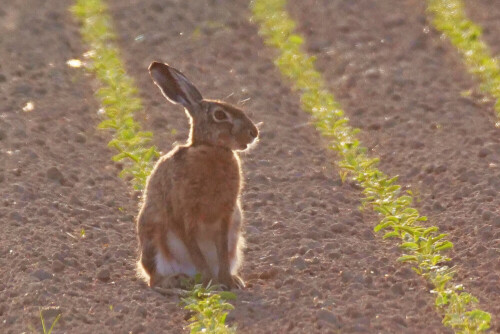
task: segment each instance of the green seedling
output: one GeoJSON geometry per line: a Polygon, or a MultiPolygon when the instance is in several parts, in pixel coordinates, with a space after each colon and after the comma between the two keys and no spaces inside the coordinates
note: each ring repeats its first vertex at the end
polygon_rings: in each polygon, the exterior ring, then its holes
{"type": "Polygon", "coordinates": [[[332,94],[327,91],[320,73],[315,70],[314,63],[315,59],[302,51],[303,37],[294,33],[295,23],[285,10],[286,0],[254,0],[252,4],[253,18],[260,26],[260,34],[264,37],[265,43],[278,49],[279,53],[274,62],[284,76],[290,80],[294,88],[300,92],[302,108],[312,115],[316,127],[321,134],[330,139],[329,147],[338,152],[341,177],[345,172],[362,187],[364,195],[363,207],[370,207],[383,217],[374,229],[377,232],[385,231],[383,238],[399,238],[404,254],[398,261],[412,263],[414,271],[428,279],[434,286],[433,293],[437,294],[436,305],[444,314],[443,324],[454,329],[456,333],[478,333],[490,328],[491,315],[479,309],[473,309],[478,303],[477,299],[454,286],[452,282],[455,270],[444,265],[451,259],[443,254],[454,245],[445,239],[447,234],[440,234],[437,227],[418,225],[428,220],[412,207],[413,198],[402,191],[400,186],[396,184],[397,177],[390,178],[377,168],[379,160],[368,156],[366,147],[362,147],[357,137],[358,130],[349,126],[348,119],[332,94]]]}
{"type": "Polygon", "coordinates": [[[124,177],[131,176],[133,184],[136,189],[142,189],[151,170],[154,160],[160,155],[155,146],[148,146],[152,137],[152,133],[143,131],[138,123],[133,119],[134,113],[142,109],[142,103],[139,97],[133,79],[127,75],[117,47],[113,43],[116,36],[112,28],[111,19],[107,13],[107,8],[104,2],[100,0],[77,0],[71,11],[81,22],[81,33],[84,39],[90,46],[92,51],[86,53],[89,59],[87,68],[96,75],[102,85],[96,93],[104,111],[105,119],[99,124],[98,128],[112,131],[113,138],[107,145],[119,151],[112,160],[126,162],[119,176],[124,177]]]}
{"type": "Polygon", "coordinates": [[[201,283],[199,276],[195,284],[191,288],[186,297],[182,298],[181,302],[186,310],[192,312],[192,315],[189,319],[189,325],[190,333],[208,333],[227,334],[236,332],[236,327],[228,327],[225,323],[227,315],[227,311],[234,309],[233,305],[226,301],[236,299],[236,295],[230,292],[224,291],[215,292],[221,288],[219,285],[211,285],[210,283],[206,286],[201,283]]]}
{"type": "Polygon", "coordinates": [[[46,330],[45,321],[44,317],[43,316],[42,310],[40,308],[40,317],[42,325],[43,334],[51,334],[52,331],[55,326],[59,320],[62,314],[58,314],[54,320],[51,326],[48,331],[46,330]]]}
{"type": "Polygon", "coordinates": [[[480,87],[482,91],[492,96],[496,101],[494,108],[498,121],[495,126],[500,128],[500,66],[497,59],[493,58],[487,45],[481,38],[482,32],[481,27],[476,24],[467,18],[463,0],[427,0],[428,6],[428,12],[433,15],[433,23],[436,29],[446,35],[451,42],[458,50],[462,55],[469,72],[477,76],[481,83],[480,87]]]}

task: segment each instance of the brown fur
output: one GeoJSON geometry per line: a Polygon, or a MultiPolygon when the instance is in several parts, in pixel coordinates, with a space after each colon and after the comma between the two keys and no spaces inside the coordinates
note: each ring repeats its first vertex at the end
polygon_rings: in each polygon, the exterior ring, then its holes
{"type": "Polygon", "coordinates": [[[230,288],[242,283],[240,278],[231,276],[229,267],[230,259],[235,256],[236,248],[228,250],[228,233],[233,223],[232,219],[241,189],[241,170],[238,155],[233,150],[245,149],[258,135],[257,128],[240,109],[220,101],[201,100],[184,102],[189,99],[195,100],[202,97],[193,87],[184,88],[186,78],[182,77],[171,80],[168,75],[180,76],[178,71],[174,72],[168,65],[153,63],[150,68],[154,80],[169,100],[183,104],[191,120],[190,137],[186,145],[177,147],[167,154],[160,158],[147,181],[143,203],[137,219],[137,226],[141,255],[140,263],[150,278],[150,286],[162,278],[157,276],[155,257],[158,251],[168,260],[172,255],[166,241],[167,234],[174,233],[182,240],[196,269],[207,279],[212,278],[206,259],[197,242],[201,238],[209,238],[215,242],[219,264],[219,272],[216,280],[230,288]],[[214,116],[214,110],[222,110],[230,121],[219,122],[214,116]]]}

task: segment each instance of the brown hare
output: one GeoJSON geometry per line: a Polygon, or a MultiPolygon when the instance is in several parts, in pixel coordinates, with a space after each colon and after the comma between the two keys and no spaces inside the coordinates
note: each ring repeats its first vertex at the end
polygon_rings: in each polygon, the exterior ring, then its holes
{"type": "Polygon", "coordinates": [[[195,86],[179,71],[166,64],[154,62],[149,67],[150,75],[165,97],[174,104],[181,104],[187,112],[191,126],[189,140],[185,145],[179,146],[160,158],[147,181],[143,203],[138,216],[137,226],[140,248],[140,264],[149,278],[149,286],[159,285],[165,278],[181,275],[193,276],[200,272],[205,281],[212,280],[230,288],[244,288],[244,281],[237,275],[242,259],[242,249],[244,241],[241,235],[242,216],[239,198],[242,185],[240,162],[236,151],[244,150],[258,138],[258,129],[242,110],[224,102],[204,99],[195,86]]]}

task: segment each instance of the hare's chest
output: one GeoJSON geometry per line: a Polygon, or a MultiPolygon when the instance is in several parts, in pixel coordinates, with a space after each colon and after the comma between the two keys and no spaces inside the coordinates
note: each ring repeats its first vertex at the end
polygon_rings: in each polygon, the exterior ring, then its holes
{"type": "Polygon", "coordinates": [[[240,179],[239,166],[235,161],[227,160],[215,160],[209,159],[200,166],[200,170],[194,178],[196,180],[193,185],[195,190],[208,201],[214,204],[217,202],[232,201],[238,196],[240,187],[240,179]]]}
{"type": "Polygon", "coordinates": [[[187,157],[183,172],[179,176],[178,181],[181,185],[182,196],[185,200],[190,202],[189,206],[196,211],[202,216],[217,218],[221,213],[233,211],[240,191],[240,167],[239,162],[232,152],[222,152],[206,150],[195,151],[194,149],[187,157]]]}

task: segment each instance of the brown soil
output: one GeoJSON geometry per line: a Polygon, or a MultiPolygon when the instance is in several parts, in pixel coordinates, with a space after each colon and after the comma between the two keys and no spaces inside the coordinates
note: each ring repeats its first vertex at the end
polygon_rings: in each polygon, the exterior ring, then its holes
{"type": "MultiPolygon", "coordinates": [[[[393,241],[383,241],[371,231],[378,220],[373,213],[358,210],[361,192],[352,182],[341,183],[332,156],[301,110],[298,99],[272,64],[273,51],[264,46],[254,24],[249,22],[248,1],[212,0],[191,2],[171,0],[134,0],[126,3],[116,0],[109,1],[127,68],[137,81],[146,108],[137,119],[155,134],[155,144],[164,152],[187,137],[187,120],[182,110],[163,101],[146,70],[152,60],[163,60],[183,70],[207,98],[219,98],[242,105],[256,122],[262,122],[260,144],[243,156],[246,185],[243,197],[248,245],[242,275],[250,286],[237,294],[236,310],[230,313],[230,323],[237,323],[241,333],[301,333],[305,332],[380,333],[446,333],[426,282],[395,261],[401,253],[393,241]]],[[[136,278],[135,263],[137,245],[133,223],[138,199],[126,182],[116,177],[119,167],[109,160],[113,152],[104,145],[109,139],[108,133],[96,130],[99,107],[92,95],[92,79],[81,70],[69,69],[64,63],[86,51],[64,0],[22,2],[11,0],[0,9],[0,197],[0,219],[3,232],[0,237],[0,332],[13,333],[39,329],[38,307],[57,306],[64,315],[53,333],[178,333],[185,324],[177,296],[162,296],[136,278]],[[21,111],[29,100],[36,104],[33,112],[21,111]],[[79,237],[83,227],[87,237],[79,237]]],[[[318,66],[357,127],[363,128],[362,140],[382,159],[381,168],[389,174],[401,174],[401,183],[417,191],[421,200],[417,206],[455,242],[454,263],[460,269],[456,280],[481,299],[481,306],[493,314],[500,314],[499,266],[500,228],[500,144],[491,106],[474,98],[462,98],[460,92],[476,85],[465,72],[458,54],[434,32],[422,33],[426,23],[422,1],[323,1],[292,1],[289,7],[309,41],[308,50],[318,55],[318,66]]],[[[497,319],[491,332],[500,332],[497,319]]],[[[58,310],[46,315],[50,323],[58,310]]]]}

